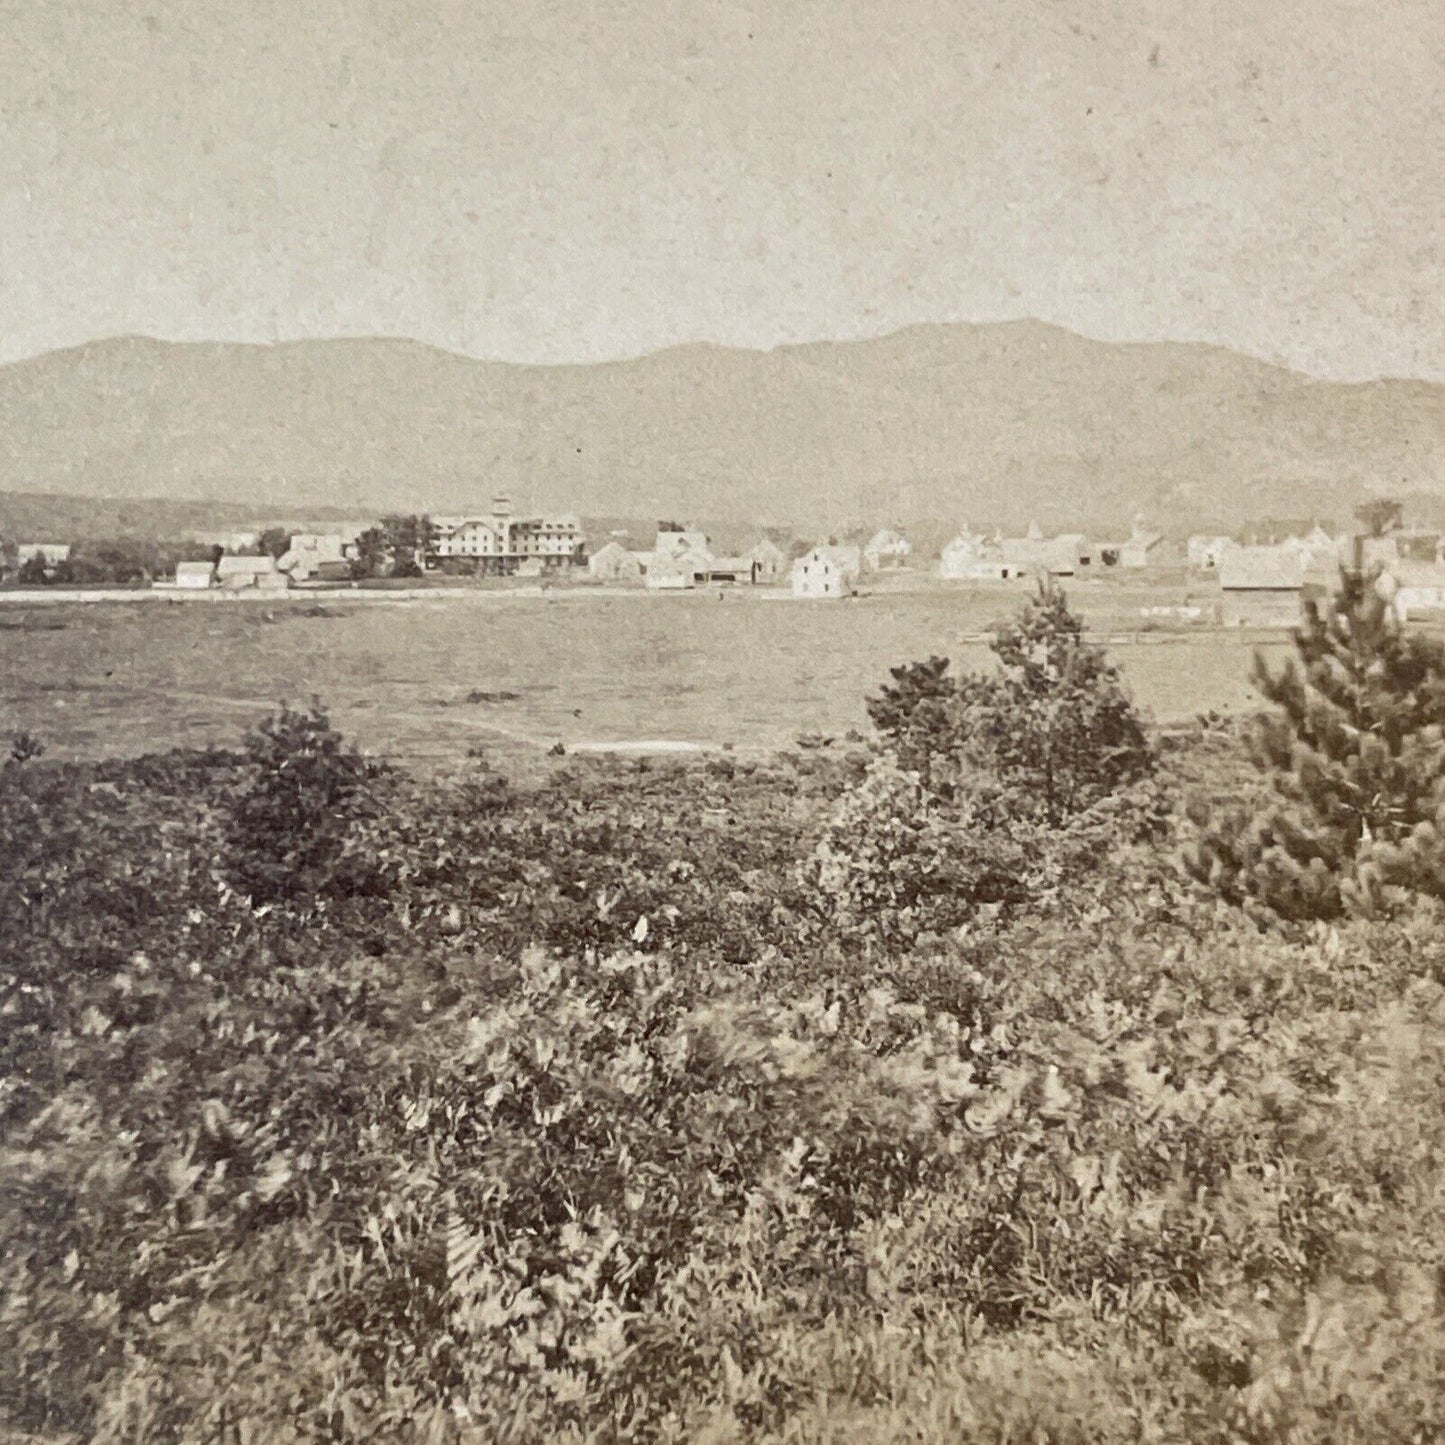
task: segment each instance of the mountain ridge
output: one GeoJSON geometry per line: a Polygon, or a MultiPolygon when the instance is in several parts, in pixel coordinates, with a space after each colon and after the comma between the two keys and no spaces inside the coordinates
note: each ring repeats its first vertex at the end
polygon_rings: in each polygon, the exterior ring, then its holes
{"type": "Polygon", "coordinates": [[[1099,342],[1042,322],[920,323],[870,340],[792,343],[761,352],[700,341],[621,360],[558,365],[482,360],[404,337],[305,339],[277,342],[174,342],[118,336],[0,366],[0,491],[234,501],[239,493],[267,510],[335,508],[351,511],[472,508],[505,490],[521,505],[594,514],[693,515],[822,529],[851,516],[906,522],[926,518],[1010,527],[1036,516],[1046,525],[1120,528],[1141,512],[1157,525],[1237,525],[1263,515],[1346,513],[1363,492],[1445,492],[1445,385],[1407,378],[1335,383],[1203,342],[1099,342]]]}

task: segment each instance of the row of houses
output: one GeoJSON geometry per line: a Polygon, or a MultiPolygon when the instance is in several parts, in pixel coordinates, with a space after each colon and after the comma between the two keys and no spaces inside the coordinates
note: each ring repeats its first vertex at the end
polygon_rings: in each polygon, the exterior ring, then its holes
{"type": "Polygon", "coordinates": [[[640,582],[654,590],[683,590],[711,584],[776,585],[786,572],[787,560],[780,547],[765,537],[740,554],[715,554],[709,537],[700,530],[671,523],[660,523],[652,549],[644,550],[628,549],[615,539],[605,544],[586,560],[590,575],[597,580],[611,582],[640,582]]]}
{"type": "Polygon", "coordinates": [[[870,554],[868,549],[831,543],[817,545],[791,560],[773,540],[763,537],[739,555],[715,554],[705,532],[672,523],[661,523],[652,550],[628,550],[617,541],[607,543],[588,560],[589,571],[598,580],[642,582],[649,590],[676,591],[716,584],[778,586],[786,582],[796,596],[825,598],[850,596],[864,570],[881,571],[905,565],[912,549],[897,533],[873,539],[879,544],[870,554]]]}
{"type": "Polygon", "coordinates": [[[1090,570],[1120,567],[1129,569],[1163,565],[1174,559],[1164,535],[1137,525],[1128,537],[1116,542],[1095,542],[1082,533],[1065,533],[1047,538],[1035,522],[1023,537],[987,536],[964,529],[942,549],[938,572],[941,577],[954,580],[1009,581],[1046,575],[1068,577],[1090,570]]]}
{"type": "Polygon", "coordinates": [[[1312,557],[1284,544],[1235,546],[1224,553],[1216,568],[1222,592],[1325,595],[1337,585],[1340,562],[1379,570],[1378,587],[1384,597],[1390,601],[1401,622],[1419,614],[1445,610],[1445,557],[1426,561],[1400,555],[1397,548],[1370,544],[1388,543],[1390,538],[1360,538],[1343,560],[1336,551],[1312,557]]]}

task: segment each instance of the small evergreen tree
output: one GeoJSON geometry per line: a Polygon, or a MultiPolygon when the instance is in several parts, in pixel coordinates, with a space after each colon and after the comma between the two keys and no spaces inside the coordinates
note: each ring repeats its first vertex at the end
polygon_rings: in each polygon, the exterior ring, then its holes
{"type": "Polygon", "coordinates": [[[1378,574],[1344,570],[1339,590],[1323,602],[1307,599],[1294,638],[1296,656],[1275,674],[1257,654],[1254,683],[1275,711],[1260,720],[1252,744],[1253,759],[1271,783],[1271,798],[1257,807],[1239,804],[1218,812],[1196,802],[1191,810],[1201,836],[1184,859],[1190,874],[1234,902],[1259,905],[1290,919],[1331,918],[1346,912],[1373,913],[1385,905],[1389,887],[1436,894],[1445,891],[1445,851],[1439,840],[1445,825],[1445,644],[1405,631],[1377,587],[1378,574]]]}
{"type": "Polygon", "coordinates": [[[867,699],[866,708],[875,727],[887,742],[902,769],[919,774],[926,784],[931,784],[931,765],[939,750],[940,741],[951,729],[951,709],[957,691],[957,680],[949,674],[950,660],[932,655],[927,660],[890,668],[892,683],[883,685],[878,696],[867,699]]]}
{"type": "Polygon", "coordinates": [[[1001,780],[1031,796],[1047,822],[1057,824],[1102,800],[1152,769],[1152,755],[1142,720],[1103,649],[1086,642],[1082,621],[1069,610],[1063,591],[1046,580],[1016,619],[999,630],[991,644],[1003,674],[985,693],[976,694],[970,711],[977,741],[983,742],[1001,780]]]}

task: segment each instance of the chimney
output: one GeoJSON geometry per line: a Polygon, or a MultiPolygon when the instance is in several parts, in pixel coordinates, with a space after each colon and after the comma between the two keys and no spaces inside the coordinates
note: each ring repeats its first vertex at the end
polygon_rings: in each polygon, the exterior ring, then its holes
{"type": "Polygon", "coordinates": [[[493,500],[492,508],[494,518],[501,520],[509,518],[512,510],[511,498],[505,494],[495,494],[493,500]]]}

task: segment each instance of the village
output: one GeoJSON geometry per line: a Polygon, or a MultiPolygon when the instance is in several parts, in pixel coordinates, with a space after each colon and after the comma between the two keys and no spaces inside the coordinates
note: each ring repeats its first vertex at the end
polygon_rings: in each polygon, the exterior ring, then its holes
{"type": "Polygon", "coordinates": [[[1137,518],[1126,535],[1103,541],[1074,530],[1048,535],[1035,522],[1020,536],[962,528],[932,555],[894,526],[879,527],[866,541],[804,539],[780,529],[762,530],[736,550],[719,545],[704,529],[688,523],[660,521],[648,547],[620,529],[594,540],[574,513],[516,515],[509,498],[498,494],[489,507],[468,514],[392,516],[376,520],[203,533],[173,547],[6,540],[0,556],[0,586],[19,591],[131,587],[179,597],[266,596],[382,586],[429,585],[473,579],[619,588],[661,593],[750,587],[800,599],[837,600],[930,585],[1012,586],[1049,578],[1095,581],[1132,576],[1182,584],[1178,600],[1142,603],[1141,615],[1175,622],[1290,621],[1299,597],[1329,590],[1342,565],[1380,569],[1380,585],[1402,619],[1445,610],[1445,535],[1438,529],[1404,527],[1398,506],[1354,530],[1332,531],[1321,525],[1262,539],[1255,533],[1170,536],[1137,518]],[[1243,612],[1225,609],[1229,598],[1246,602],[1243,612]]]}

